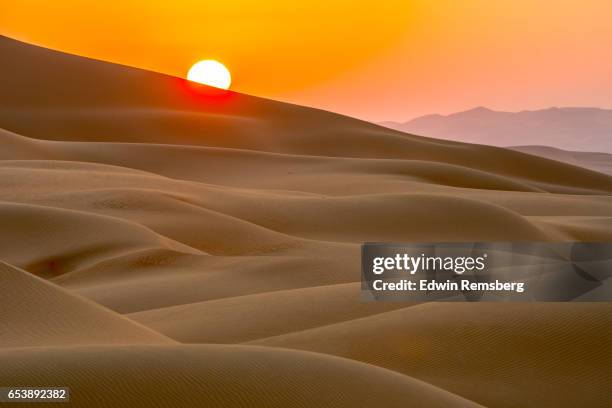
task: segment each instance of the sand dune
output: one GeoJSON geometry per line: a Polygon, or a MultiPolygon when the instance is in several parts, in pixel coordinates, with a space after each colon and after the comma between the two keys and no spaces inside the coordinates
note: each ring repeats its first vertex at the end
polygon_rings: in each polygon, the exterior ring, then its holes
{"type": "Polygon", "coordinates": [[[388,368],[423,380],[456,393],[486,406],[512,407],[521,406],[606,406],[610,381],[605,369],[612,364],[612,353],[607,346],[612,330],[609,323],[612,306],[607,304],[456,304],[452,305],[428,303],[359,319],[253,342],[255,344],[315,351],[341,356],[388,368]]]}
{"type": "Polygon", "coordinates": [[[405,307],[403,303],[378,303],[374,304],[362,301],[359,294],[360,283],[351,283],[281,291],[268,292],[204,302],[200,302],[158,309],[154,309],[128,315],[130,319],[137,321],[183,343],[236,343],[318,327],[405,307]]]}
{"type": "Polygon", "coordinates": [[[4,260],[42,276],[51,277],[92,264],[100,260],[113,257],[134,250],[159,247],[186,251],[197,252],[184,245],[159,236],[141,225],[109,217],[94,214],[49,207],[10,203],[0,203],[0,219],[2,220],[3,234],[0,240],[0,255],[4,260]]]}
{"type": "Polygon", "coordinates": [[[0,350],[9,347],[82,345],[91,344],[173,344],[173,341],[122,316],[114,313],[88,300],[78,297],[28,273],[0,262],[0,290],[2,294],[0,298],[0,308],[2,315],[0,322],[0,350]]]}
{"type": "Polygon", "coordinates": [[[198,86],[168,76],[55,52],[0,37],[0,132],[0,268],[2,291],[0,329],[0,384],[70,385],[75,406],[434,406],[543,407],[608,406],[612,403],[606,389],[611,356],[608,350],[612,313],[608,304],[412,304],[362,302],[360,298],[360,244],[365,241],[462,241],[467,240],[608,241],[612,240],[612,176],[579,166],[584,162],[541,157],[505,149],[437,140],[398,132],[336,114],[198,86]]]}
{"type": "Polygon", "coordinates": [[[211,407],[285,407],[289,406],[306,407],[324,406],[335,407],[379,407],[383,400],[386,407],[404,407],[408,400],[415,406],[432,407],[475,407],[479,405],[415,379],[373,366],[335,357],[311,353],[256,347],[213,345],[183,346],[136,346],[10,349],[0,352],[4,368],[0,374],[0,382],[21,385],[30,384],[33,379],[39,384],[64,384],[72,388],[72,401],[77,406],[100,407],[166,407],[170,406],[211,407]]]}

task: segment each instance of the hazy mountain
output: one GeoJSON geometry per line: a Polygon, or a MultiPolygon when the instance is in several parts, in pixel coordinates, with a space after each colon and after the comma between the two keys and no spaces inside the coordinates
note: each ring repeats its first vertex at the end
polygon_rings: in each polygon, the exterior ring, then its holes
{"type": "Polygon", "coordinates": [[[515,146],[510,149],[538,156],[575,165],[607,174],[612,175],[612,154],[599,152],[585,152],[569,151],[547,146],[542,146],[533,145],[529,146],[515,146]]]}
{"type": "Polygon", "coordinates": [[[601,151],[612,152],[612,111],[596,108],[552,108],[534,111],[506,112],[495,111],[482,107],[445,116],[436,114],[423,116],[404,123],[392,122],[383,122],[382,125],[410,133],[438,138],[501,146],[534,145],[545,145],[574,151],[601,151]]]}

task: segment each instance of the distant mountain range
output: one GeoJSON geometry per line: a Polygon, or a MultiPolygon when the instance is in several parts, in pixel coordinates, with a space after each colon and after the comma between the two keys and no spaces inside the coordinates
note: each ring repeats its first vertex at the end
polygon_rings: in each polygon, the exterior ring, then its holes
{"type": "Polygon", "coordinates": [[[479,107],[467,111],[446,115],[433,114],[419,117],[404,123],[392,122],[382,122],[380,125],[414,134],[445,139],[500,146],[544,145],[568,150],[581,151],[612,152],[612,110],[593,108],[552,108],[532,111],[510,112],[494,111],[484,107],[479,107]]]}
{"type": "Polygon", "coordinates": [[[612,175],[612,154],[600,152],[580,152],[563,150],[548,146],[543,146],[532,145],[528,146],[515,146],[510,149],[567,163],[607,174],[612,175]]]}

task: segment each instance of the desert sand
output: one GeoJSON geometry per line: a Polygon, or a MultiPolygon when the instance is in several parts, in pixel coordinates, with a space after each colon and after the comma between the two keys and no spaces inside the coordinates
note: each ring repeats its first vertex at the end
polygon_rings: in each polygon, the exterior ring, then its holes
{"type": "Polygon", "coordinates": [[[360,294],[360,244],[365,241],[423,242],[476,240],[605,241],[612,240],[612,176],[588,168],[508,149],[446,141],[411,135],[332,113],[199,86],[177,78],[53,51],[0,37],[0,97],[0,386],[69,386],[73,405],[85,407],[540,407],[611,406],[612,304],[606,303],[471,304],[362,302],[360,294]]]}

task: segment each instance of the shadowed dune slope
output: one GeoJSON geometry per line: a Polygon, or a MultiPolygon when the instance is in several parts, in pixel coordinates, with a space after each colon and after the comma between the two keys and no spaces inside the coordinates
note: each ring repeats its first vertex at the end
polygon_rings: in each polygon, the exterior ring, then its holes
{"type": "Polygon", "coordinates": [[[0,237],[0,257],[8,262],[43,276],[52,277],[130,251],[149,248],[165,248],[194,253],[199,252],[184,245],[158,235],[139,224],[115,218],[88,213],[42,206],[0,202],[0,219],[2,223],[3,233],[0,237]]]}
{"type": "Polygon", "coordinates": [[[566,163],[506,149],[438,140],[406,134],[336,114],[203,87],[173,77],[61,53],[0,37],[0,261],[0,385],[70,386],[74,405],[88,407],[251,407],[452,407],[610,407],[609,379],[612,314],[609,304],[418,304],[362,302],[360,296],[360,252],[363,241],[612,241],[612,176],[566,163]]]}
{"type": "MultiPolygon", "coordinates": [[[[173,341],[124,317],[102,307],[88,300],[81,298],[23,271],[0,262],[0,308],[2,315],[0,322],[0,350],[7,347],[46,346],[57,346],[95,344],[173,344],[173,341]]],[[[3,371],[7,370],[3,360],[3,371]]],[[[9,380],[2,384],[12,384],[9,380]]]]}

